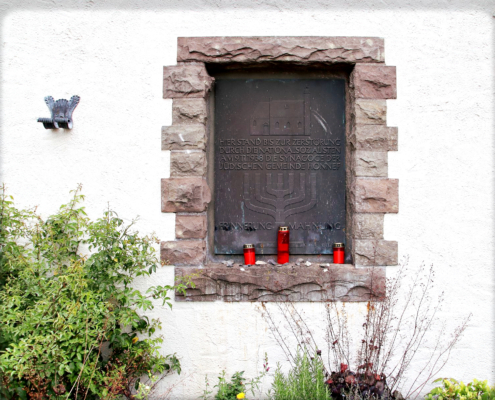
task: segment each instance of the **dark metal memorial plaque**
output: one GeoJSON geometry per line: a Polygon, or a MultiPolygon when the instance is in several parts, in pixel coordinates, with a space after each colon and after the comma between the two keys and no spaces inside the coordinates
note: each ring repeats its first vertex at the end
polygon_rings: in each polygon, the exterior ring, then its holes
{"type": "Polygon", "coordinates": [[[290,230],[290,254],[331,254],[333,242],[345,242],[345,81],[340,79],[219,79],[216,81],[215,108],[214,172],[215,186],[215,254],[242,254],[244,243],[254,243],[257,254],[276,254],[277,233],[279,226],[288,226],[290,230]]]}

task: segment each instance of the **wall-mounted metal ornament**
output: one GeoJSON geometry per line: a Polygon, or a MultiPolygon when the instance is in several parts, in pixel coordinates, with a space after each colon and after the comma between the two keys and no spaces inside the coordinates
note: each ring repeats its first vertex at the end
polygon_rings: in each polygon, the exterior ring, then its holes
{"type": "Polygon", "coordinates": [[[69,101],[65,99],[60,99],[55,102],[53,96],[48,96],[44,99],[51,113],[51,118],[39,118],[37,121],[43,123],[45,129],[56,129],[60,128],[67,129],[72,129],[73,125],[72,114],[74,110],[80,101],[80,97],[74,94],[69,101]]]}

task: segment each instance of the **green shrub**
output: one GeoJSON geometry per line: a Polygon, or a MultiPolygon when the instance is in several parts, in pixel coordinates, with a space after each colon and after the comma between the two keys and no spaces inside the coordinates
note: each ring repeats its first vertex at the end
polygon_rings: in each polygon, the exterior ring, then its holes
{"type": "MultiPolygon", "coordinates": [[[[260,392],[261,391],[260,387],[263,379],[266,375],[270,368],[268,366],[268,359],[265,352],[265,362],[263,365],[263,371],[255,377],[251,379],[248,379],[243,376],[244,371],[234,373],[231,378],[230,383],[226,378],[225,370],[224,369],[218,377],[218,384],[213,387],[218,389],[214,399],[217,400],[236,400],[247,399],[247,393],[250,392],[254,397],[256,391],[260,392]]],[[[213,392],[213,390],[209,390],[209,383],[207,375],[205,381],[206,386],[202,396],[199,397],[204,400],[208,400],[213,392]]]]}
{"type": "Polygon", "coordinates": [[[495,386],[490,387],[486,381],[480,381],[475,379],[471,382],[467,384],[463,383],[451,378],[439,378],[433,383],[442,382],[441,386],[432,389],[425,397],[426,400],[491,400],[495,399],[495,386]]]}
{"type": "Polygon", "coordinates": [[[135,277],[148,276],[156,271],[158,261],[154,245],[157,240],[154,236],[141,236],[132,230],[133,221],[128,225],[111,210],[106,211],[103,217],[93,222],[89,220],[80,204],[83,198],[78,187],[69,203],[60,207],[57,213],[44,220],[33,211],[17,209],[3,187],[0,194],[0,398],[30,398],[111,399],[124,396],[131,399],[133,389],[139,387],[140,377],[180,371],[180,363],[175,355],[162,356],[158,350],[163,338],[151,336],[161,327],[158,321],[139,314],[138,312],[153,309],[152,299],[160,299],[171,307],[168,291],[185,289],[184,283],[173,286],[153,286],[145,294],[131,286],[135,277]]]}
{"type": "Polygon", "coordinates": [[[219,389],[215,396],[215,400],[235,400],[238,395],[245,392],[246,390],[243,380],[244,380],[243,375],[244,371],[234,373],[231,378],[229,383],[225,377],[225,371],[222,371],[218,378],[219,382],[215,387],[219,389]]]}
{"type": "Polygon", "coordinates": [[[299,350],[296,356],[293,368],[290,370],[287,376],[282,373],[280,364],[278,365],[269,395],[272,400],[299,400],[303,399],[322,400],[327,400],[331,399],[330,393],[325,381],[325,369],[320,357],[316,353],[313,357],[309,355],[307,350],[299,350]]]}

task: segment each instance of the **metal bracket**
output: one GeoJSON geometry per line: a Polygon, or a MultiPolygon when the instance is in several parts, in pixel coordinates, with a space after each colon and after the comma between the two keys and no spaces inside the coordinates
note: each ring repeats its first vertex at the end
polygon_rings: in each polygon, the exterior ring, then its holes
{"type": "Polygon", "coordinates": [[[39,118],[37,121],[43,123],[45,129],[56,129],[60,128],[67,129],[72,129],[73,125],[72,114],[74,110],[80,101],[80,97],[74,94],[69,101],[65,99],[60,99],[55,102],[53,96],[48,96],[44,99],[51,113],[51,118],[39,118]]]}

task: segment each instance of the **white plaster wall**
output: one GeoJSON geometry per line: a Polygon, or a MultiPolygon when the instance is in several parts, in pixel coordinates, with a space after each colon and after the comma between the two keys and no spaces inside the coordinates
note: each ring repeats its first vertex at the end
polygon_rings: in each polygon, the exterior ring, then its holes
{"type": "MultiPolygon", "coordinates": [[[[174,215],[160,213],[160,178],[169,177],[169,153],[160,151],[160,127],[171,124],[171,100],[162,100],[162,66],[175,64],[177,36],[253,36],[260,35],[301,36],[376,36],[385,37],[386,63],[397,66],[398,100],[388,101],[388,125],[399,127],[399,153],[389,153],[390,177],[400,179],[400,214],[386,217],[386,240],[399,240],[400,255],[409,255],[413,267],[424,261],[435,266],[438,293],[445,291],[446,305],[440,317],[453,324],[472,311],[472,324],[442,374],[464,380],[489,379],[495,385],[494,218],[494,97],[493,30],[495,5],[490,0],[422,1],[304,1],[290,0],[252,1],[186,0],[180,1],[1,0],[1,94],[0,181],[5,182],[20,206],[37,206],[46,216],[69,198],[68,191],[82,182],[89,214],[97,218],[108,203],[126,219],[140,215],[139,229],[143,232],[156,232],[162,240],[174,240],[174,215]],[[49,115],[43,97],[68,98],[77,93],[82,99],[74,114],[74,128],[71,132],[45,130],[35,119],[49,115]]],[[[182,358],[183,376],[166,378],[158,394],[175,382],[173,399],[194,399],[202,392],[205,373],[211,380],[225,367],[228,374],[244,369],[249,377],[261,369],[263,354],[268,351],[271,366],[284,359],[262,320],[255,304],[176,304],[172,312],[158,306],[153,313],[163,321],[164,353],[176,352],[182,358]]],[[[301,304],[316,331],[322,334],[323,310],[322,304],[301,304]]],[[[173,282],[173,267],[163,267],[153,281],[173,282]]],[[[354,321],[363,310],[362,304],[349,307],[354,321]]]]}

